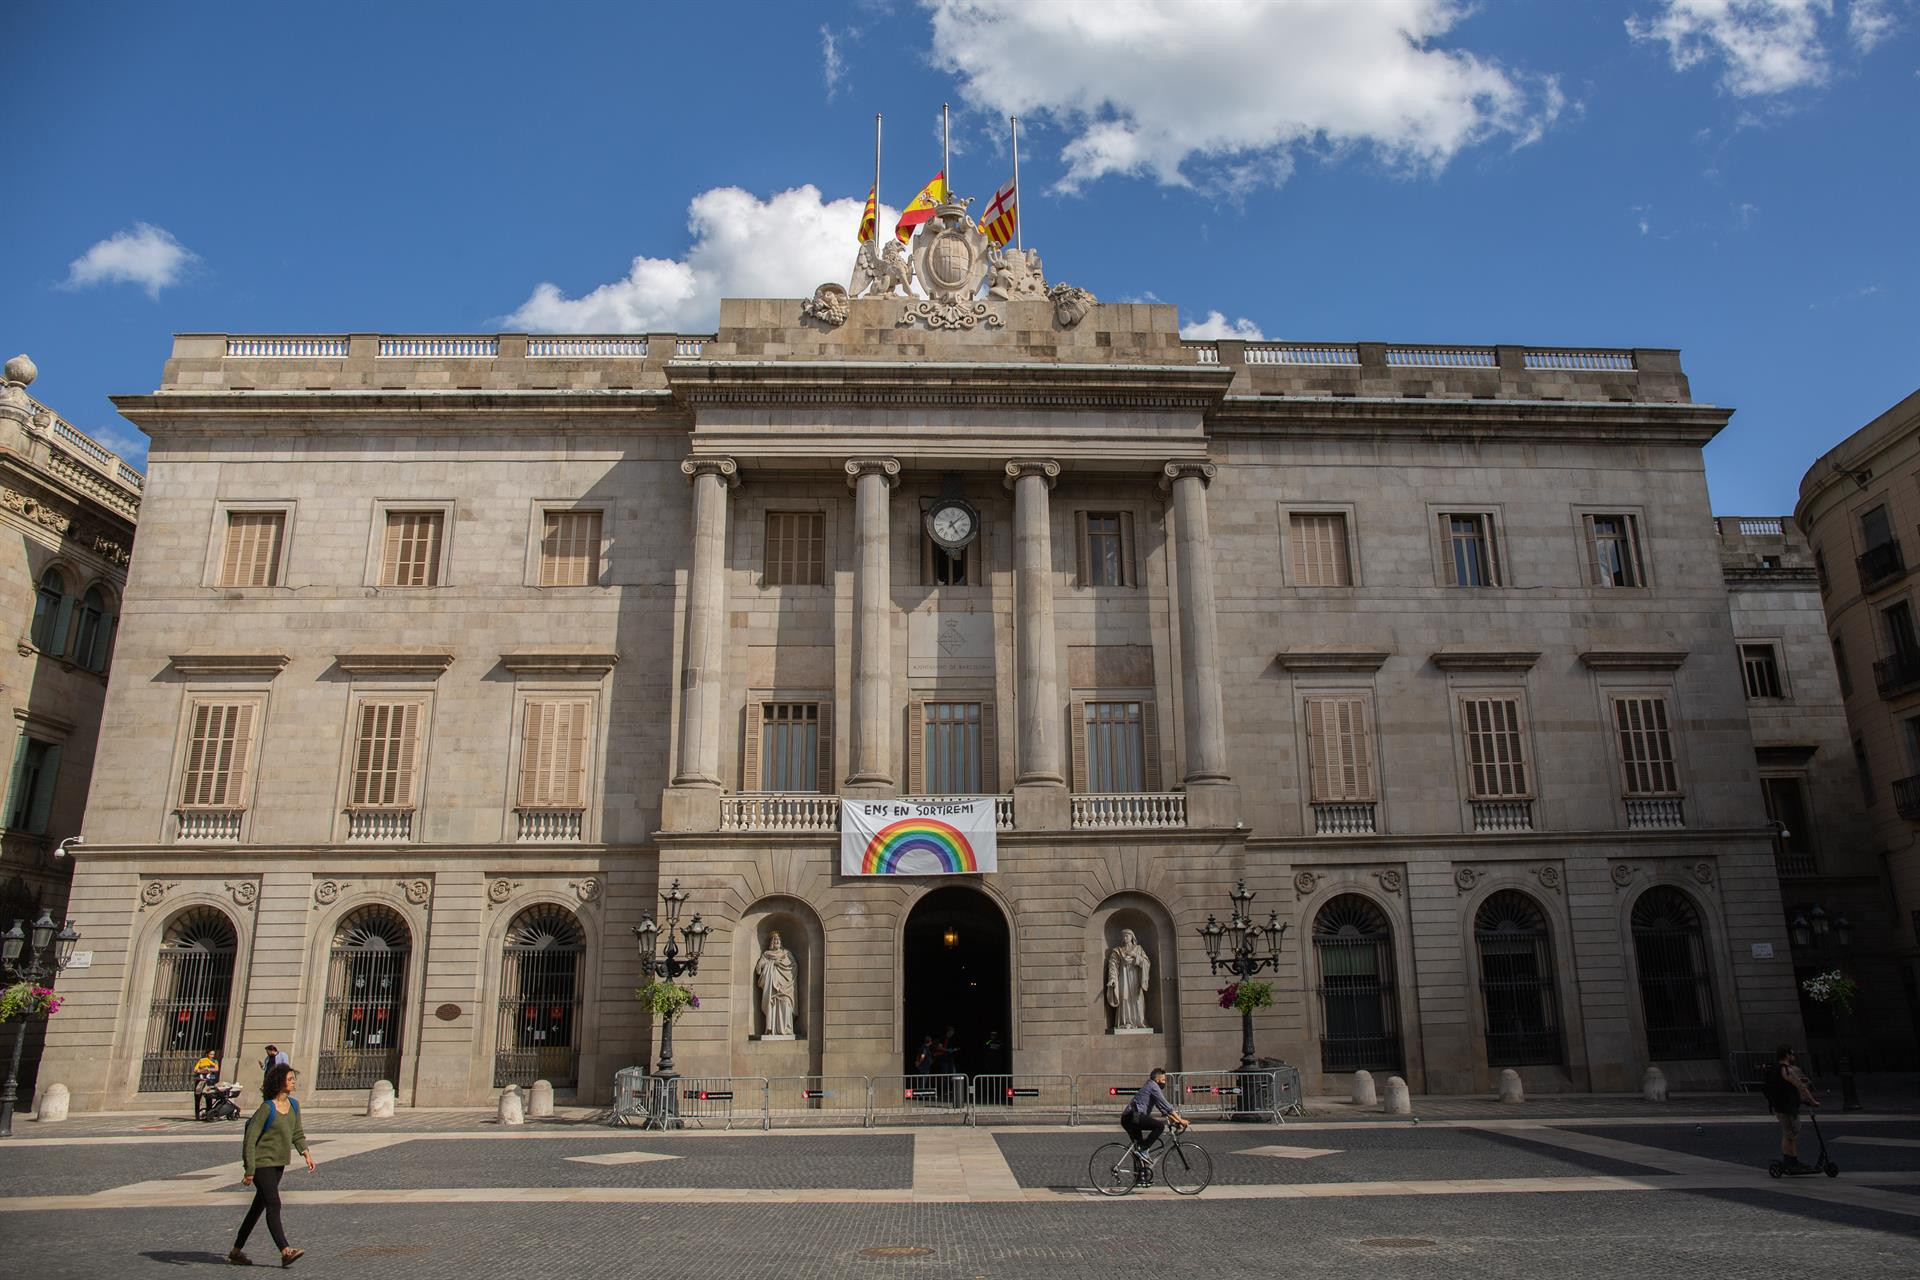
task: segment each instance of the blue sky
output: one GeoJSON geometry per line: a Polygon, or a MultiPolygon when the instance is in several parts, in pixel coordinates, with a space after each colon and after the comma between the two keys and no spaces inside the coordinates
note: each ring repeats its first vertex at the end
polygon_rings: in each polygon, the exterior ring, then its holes
{"type": "Polygon", "coordinates": [[[29,351],[42,369],[34,394],[139,461],[139,438],[104,397],[155,388],[173,331],[290,332],[710,328],[718,294],[803,294],[852,265],[854,210],[871,180],[873,114],[886,114],[883,199],[899,207],[939,165],[939,104],[955,104],[955,189],[985,201],[1007,174],[1005,114],[1022,115],[1025,239],[1044,252],[1048,273],[1110,298],[1176,303],[1184,323],[1281,339],[1680,346],[1696,397],[1739,409],[1707,457],[1718,512],[1783,513],[1817,454],[1920,385],[1920,5],[1910,0],[1657,0],[1578,4],[1415,0],[1281,4],[954,0],[719,6],[584,4],[77,5],[25,0],[9,7],[0,117],[8,122],[8,194],[0,204],[0,354],[29,351]]]}

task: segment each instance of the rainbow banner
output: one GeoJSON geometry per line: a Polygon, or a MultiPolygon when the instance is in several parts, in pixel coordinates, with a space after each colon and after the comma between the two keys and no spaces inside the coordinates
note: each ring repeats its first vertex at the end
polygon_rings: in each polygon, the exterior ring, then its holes
{"type": "Polygon", "coordinates": [[[997,871],[995,799],[841,801],[841,871],[848,876],[904,875],[909,876],[968,875],[997,871]]]}

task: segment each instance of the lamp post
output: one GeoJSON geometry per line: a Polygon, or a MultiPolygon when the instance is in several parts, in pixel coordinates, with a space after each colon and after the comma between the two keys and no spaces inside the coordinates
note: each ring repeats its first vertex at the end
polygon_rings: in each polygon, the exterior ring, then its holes
{"type": "MultiPolygon", "coordinates": [[[[656,952],[661,929],[649,912],[632,931],[637,938],[642,971],[648,978],[673,982],[683,975],[695,975],[709,930],[696,911],[689,925],[678,929],[685,948],[685,958],[681,958],[681,947],[675,942],[675,933],[682,910],[689,896],[674,879],[668,892],[661,895],[665,922],[665,945],[656,952]]],[[[660,1055],[655,1076],[667,1082],[669,1098],[677,1075],[674,1069],[672,1043],[673,1013],[664,1018],[660,1055]]]]}
{"type": "MultiPolygon", "coordinates": [[[[1803,909],[1796,909],[1789,929],[1792,948],[1804,954],[1819,955],[1834,951],[1836,967],[1840,957],[1850,953],[1852,940],[1850,923],[1844,914],[1831,918],[1817,901],[1803,909]]],[[[1843,1111],[1861,1111],[1863,1107],[1859,1097],[1846,1034],[1839,1029],[1840,1020],[1851,1021],[1852,1014],[1850,1008],[1843,1013],[1836,1012],[1836,1035],[1841,1044],[1837,1070],[1842,1090],[1843,1111]]]]}
{"type": "MultiPolygon", "coordinates": [[[[23,928],[24,921],[16,919],[10,929],[0,937],[0,970],[7,984],[24,983],[38,985],[66,968],[80,934],[68,923],[56,927],[48,910],[44,908],[29,928],[23,928]]],[[[28,1024],[34,1013],[20,1014],[3,1091],[0,1089],[0,1138],[12,1137],[12,1122],[18,1094],[18,1079],[28,1024]]]]}
{"type": "MultiPolygon", "coordinates": [[[[1239,880],[1230,897],[1233,905],[1229,923],[1223,927],[1211,913],[1206,925],[1200,928],[1211,970],[1215,975],[1225,970],[1241,980],[1248,979],[1266,969],[1278,970],[1282,939],[1288,925],[1279,921],[1277,912],[1271,912],[1265,927],[1252,921],[1250,913],[1254,893],[1246,889],[1244,880],[1239,880]],[[1221,955],[1223,941],[1230,941],[1227,955],[1221,955]]],[[[1255,1050],[1252,1009],[1242,1008],[1242,1052],[1239,1070],[1244,1073],[1255,1070],[1255,1050]]]]}

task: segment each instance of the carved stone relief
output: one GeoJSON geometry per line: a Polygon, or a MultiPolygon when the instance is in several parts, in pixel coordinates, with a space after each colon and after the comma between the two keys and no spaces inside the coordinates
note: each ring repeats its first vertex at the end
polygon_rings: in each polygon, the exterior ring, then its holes
{"type": "Polygon", "coordinates": [[[569,882],[582,904],[593,902],[598,899],[601,893],[601,883],[597,877],[587,877],[582,879],[569,882]]]}
{"type": "Polygon", "coordinates": [[[1457,892],[1463,894],[1470,892],[1475,888],[1481,877],[1481,872],[1475,868],[1463,866],[1456,869],[1454,876],[1457,892]]]}
{"type": "Polygon", "coordinates": [[[177,887],[178,882],[149,881],[142,886],[139,892],[139,897],[142,908],[157,906],[163,901],[172,888],[177,887]]]}
{"type": "Polygon", "coordinates": [[[330,906],[337,901],[347,886],[341,882],[330,879],[325,879],[316,883],[313,892],[314,903],[318,907],[330,906]]]}
{"type": "Polygon", "coordinates": [[[520,882],[516,882],[503,878],[499,878],[490,882],[487,890],[487,896],[490,904],[496,906],[503,904],[510,898],[515,890],[520,886],[520,882]]]}
{"type": "Polygon", "coordinates": [[[848,290],[831,281],[818,286],[810,299],[803,301],[801,309],[803,317],[816,320],[831,328],[840,326],[848,320],[850,313],[848,290]]]}
{"type": "Polygon", "coordinates": [[[1396,894],[1400,892],[1402,884],[1402,876],[1400,871],[1396,869],[1377,870],[1373,873],[1382,890],[1388,893],[1396,894]]]}
{"type": "Polygon", "coordinates": [[[1557,866],[1544,865],[1534,869],[1534,873],[1540,884],[1545,888],[1554,892],[1559,892],[1562,881],[1561,873],[1557,866]]]}
{"type": "Polygon", "coordinates": [[[1709,885],[1714,881],[1715,870],[1712,862],[1702,860],[1694,863],[1690,869],[1693,878],[1702,885],[1709,885]]]}
{"type": "Polygon", "coordinates": [[[243,908],[252,908],[257,901],[259,890],[257,882],[244,880],[225,882],[235,904],[243,908]]]}
{"type": "Polygon", "coordinates": [[[1613,883],[1620,889],[1624,889],[1630,885],[1634,878],[1637,869],[1630,864],[1620,863],[1612,867],[1610,874],[1613,883]]]}
{"type": "Polygon", "coordinates": [[[1303,870],[1296,873],[1294,880],[1294,886],[1297,898],[1305,898],[1314,892],[1319,879],[1313,871],[1303,870]]]}
{"type": "Polygon", "coordinates": [[[425,905],[431,897],[431,882],[424,879],[417,879],[398,882],[403,891],[408,902],[414,905],[425,905]]]}

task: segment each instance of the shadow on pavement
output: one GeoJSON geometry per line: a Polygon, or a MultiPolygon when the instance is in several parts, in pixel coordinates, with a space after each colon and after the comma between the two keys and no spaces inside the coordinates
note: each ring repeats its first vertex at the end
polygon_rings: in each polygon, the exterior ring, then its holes
{"type": "Polygon", "coordinates": [[[227,1256],[222,1253],[198,1250],[156,1250],[142,1252],[140,1256],[162,1263],[178,1266],[198,1264],[227,1266],[227,1256]]]}

